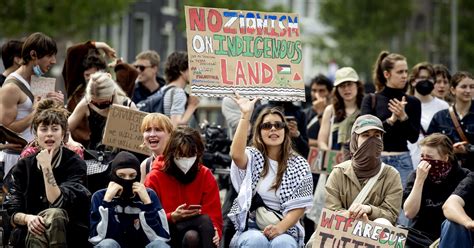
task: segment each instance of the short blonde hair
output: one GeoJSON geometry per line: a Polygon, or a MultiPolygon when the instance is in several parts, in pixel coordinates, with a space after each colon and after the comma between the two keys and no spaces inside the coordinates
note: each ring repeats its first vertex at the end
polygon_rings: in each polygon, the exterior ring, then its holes
{"type": "Polygon", "coordinates": [[[455,161],[455,155],[453,149],[453,143],[448,136],[445,135],[440,133],[434,133],[427,136],[419,142],[420,147],[421,146],[426,146],[431,147],[437,149],[438,153],[442,156],[446,155],[448,156],[450,160],[455,161]]]}
{"type": "Polygon", "coordinates": [[[173,130],[173,125],[169,117],[163,114],[159,113],[148,113],[143,119],[141,124],[140,131],[142,133],[144,133],[146,129],[152,126],[156,126],[157,128],[166,132],[167,133],[171,133],[173,130]]]}
{"type": "Polygon", "coordinates": [[[116,82],[111,78],[110,74],[103,72],[98,71],[91,75],[91,77],[88,83],[86,88],[85,99],[89,102],[93,97],[102,99],[109,98],[114,94],[114,103],[122,103],[124,96],[126,99],[127,95],[116,82]]]}
{"type": "Polygon", "coordinates": [[[141,59],[145,60],[149,60],[151,65],[159,67],[160,61],[161,60],[159,55],[156,51],[150,50],[146,51],[145,51],[138,54],[135,59],[137,60],[141,59]]]}

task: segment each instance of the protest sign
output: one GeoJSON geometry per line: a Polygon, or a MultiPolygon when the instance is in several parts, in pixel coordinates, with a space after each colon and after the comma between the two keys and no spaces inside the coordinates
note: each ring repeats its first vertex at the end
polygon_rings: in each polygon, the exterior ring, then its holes
{"type": "Polygon", "coordinates": [[[124,106],[114,104],[110,107],[104,132],[102,143],[106,145],[148,155],[151,153],[146,147],[139,147],[143,142],[143,136],[139,129],[143,119],[148,113],[130,109],[124,106]]]}
{"type": "Polygon", "coordinates": [[[319,221],[314,242],[312,247],[342,247],[349,248],[362,247],[385,248],[404,248],[407,237],[408,231],[406,230],[369,221],[366,222],[360,219],[346,218],[345,216],[339,215],[335,212],[327,209],[323,209],[319,221]]]}
{"type": "Polygon", "coordinates": [[[335,165],[339,164],[345,161],[344,158],[344,154],[342,151],[334,150],[327,150],[329,151],[319,149],[315,147],[310,147],[310,151],[308,155],[308,162],[310,166],[311,172],[317,174],[326,173],[330,173],[335,165]]]}
{"type": "Polygon", "coordinates": [[[189,67],[191,90],[194,95],[216,97],[234,95],[234,90],[243,96],[251,98],[259,97],[264,99],[284,101],[305,101],[302,59],[302,45],[300,38],[299,18],[297,14],[291,13],[270,13],[251,11],[239,11],[223,9],[185,6],[186,26],[188,45],[189,67]]]}
{"type": "Polygon", "coordinates": [[[31,79],[31,90],[34,96],[38,96],[42,98],[46,97],[47,93],[52,92],[56,91],[55,90],[56,79],[55,78],[43,77],[32,76],[31,79]]]}

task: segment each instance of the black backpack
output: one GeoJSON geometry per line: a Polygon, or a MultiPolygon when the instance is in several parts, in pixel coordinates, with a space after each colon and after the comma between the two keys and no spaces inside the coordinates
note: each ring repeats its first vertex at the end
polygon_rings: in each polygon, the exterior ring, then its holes
{"type": "Polygon", "coordinates": [[[173,85],[171,85],[163,89],[163,87],[152,95],[136,104],[137,108],[141,111],[151,113],[164,113],[164,95],[165,97],[167,91],[171,89],[177,87],[173,85]]]}

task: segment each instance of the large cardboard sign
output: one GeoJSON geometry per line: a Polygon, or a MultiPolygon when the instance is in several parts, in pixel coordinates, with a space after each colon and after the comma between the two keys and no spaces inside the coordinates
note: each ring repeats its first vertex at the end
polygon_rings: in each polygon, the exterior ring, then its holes
{"type": "Polygon", "coordinates": [[[302,60],[302,45],[300,38],[299,18],[297,14],[291,13],[267,13],[261,12],[185,6],[186,25],[191,89],[192,93],[199,96],[220,97],[234,95],[234,90],[249,98],[259,97],[264,99],[284,101],[305,101],[302,60]]]}
{"type": "Polygon", "coordinates": [[[350,248],[361,247],[384,248],[404,248],[408,231],[406,230],[391,226],[384,225],[370,221],[365,222],[359,219],[347,218],[333,211],[323,208],[316,232],[316,236],[312,247],[341,247],[350,248]]]}
{"type": "Polygon", "coordinates": [[[104,132],[102,143],[106,145],[148,155],[151,153],[146,147],[139,147],[143,142],[143,136],[139,129],[143,119],[148,113],[130,109],[124,106],[114,104],[110,107],[104,132]]]}
{"type": "Polygon", "coordinates": [[[310,151],[308,155],[308,162],[310,166],[311,172],[317,174],[325,173],[329,174],[332,170],[333,167],[345,161],[343,152],[338,150],[327,150],[329,151],[319,149],[315,147],[310,147],[310,151]]]}
{"type": "Polygon", "coordinates": [[[43,77],[32,76],[31,79],[31,90],[34,96],[38,96],[42,98],[46,97],[46,95],[50,92],[54,92],[55,90],[56,79],[55,78],[43,77]]]}

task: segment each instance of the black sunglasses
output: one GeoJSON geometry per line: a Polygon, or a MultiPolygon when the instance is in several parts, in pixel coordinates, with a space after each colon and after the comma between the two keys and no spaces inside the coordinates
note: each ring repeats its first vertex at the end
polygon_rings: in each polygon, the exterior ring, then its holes
{"type": "Polygon", "coordinates": [[[134,65],[134,67],[142,72],[147,68],[154,66],[152,65],[148,66],[140,65],[134,65]]]}
{"type": "Polygon", "coordinates": [[[276,130],[280,130],[286,127],[286,123],[285,122],[277,121],[274,123],[266,122],[261,124],[260,127],[263,130],[269,130],[273,128],[273,126],[276,130]]]}

